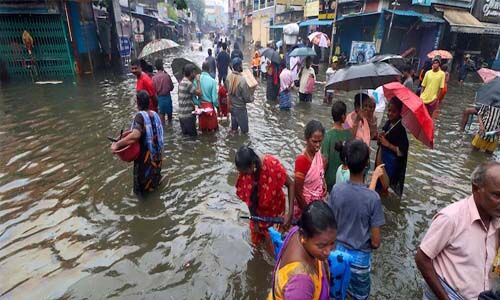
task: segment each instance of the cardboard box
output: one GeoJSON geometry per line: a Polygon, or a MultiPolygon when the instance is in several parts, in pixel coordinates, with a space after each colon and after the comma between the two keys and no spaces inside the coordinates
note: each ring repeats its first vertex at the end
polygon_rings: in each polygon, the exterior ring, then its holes
{"type": "Polygon", "coordinates": [[[242,73],[243,79],[244,77],[250,89],[253,90],[257,87],[258,83],[256,79],[254,77],[251,70],[249,69],[245,69],[242,73]]]}

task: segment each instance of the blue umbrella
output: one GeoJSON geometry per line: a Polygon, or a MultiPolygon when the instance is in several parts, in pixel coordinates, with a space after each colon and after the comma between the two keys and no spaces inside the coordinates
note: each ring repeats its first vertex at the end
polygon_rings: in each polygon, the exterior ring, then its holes
{"type": "Polygon", "coordinates": [[[316,56],[316,51],[315,53],[314,49],[307,47],[301,47],[293,50],[289,55],[289,56],[294,57],[303,57],[312,56],[316,56]]]}

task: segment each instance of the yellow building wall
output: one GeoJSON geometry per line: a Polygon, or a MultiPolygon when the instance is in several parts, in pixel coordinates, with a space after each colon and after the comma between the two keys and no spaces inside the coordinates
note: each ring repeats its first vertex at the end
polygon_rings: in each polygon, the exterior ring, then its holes
{"type": "Polygon", "coordinates": [[[305,18],[312,17],[317,17],[319,13],[319,1],[316,1],[307,3],[306,4],[304,8],[304,16],[305,18]]]}
{"type": "Polygon", "coordinates": [[[279,5],[285,5],[300,6],[304,6],[305,4],[305,0],[276,0],[276,3],[279,5]]]}
{"type": "Polygon", "coordinates": [[[255,15],[253,16],[252,17],[252,38],[256,43],[256,41],[260,41],[262,46],[265,46],[269,40],[269,16],[267,15],[255,15]]]}

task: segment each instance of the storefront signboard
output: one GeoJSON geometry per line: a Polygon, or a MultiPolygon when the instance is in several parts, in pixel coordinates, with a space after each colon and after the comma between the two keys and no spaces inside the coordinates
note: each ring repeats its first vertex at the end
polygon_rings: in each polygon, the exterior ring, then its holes
{"type": "Polygon", "coordinates": [[[483,22],[500,23],[500,0],[476,0],[474,11],[474,16],[479,20],[483,22]]]}

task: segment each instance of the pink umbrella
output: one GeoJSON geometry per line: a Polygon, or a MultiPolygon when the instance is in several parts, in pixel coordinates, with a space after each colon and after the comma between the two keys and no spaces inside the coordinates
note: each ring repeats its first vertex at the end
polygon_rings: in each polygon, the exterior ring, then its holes
{"type": "Polygon", "coordinates": [[[387,99],[390,99],[396,96],[403,104],[403,108],[401,113],[402,117],[402,123],[406,129],[410,132],[421,142],[432,149],[434,140],[434,132],[433,121],[421,99],[414,93],[399,82],[391,82],[383,86],[384,94],[387,99]]]}
{"type": "Polygon", "coordinates": [[[442,60],[443,59],[452,59],[453,57],[451,53],[445,50],[434,50],[430,52],[427,55],[428,58],[432,59],[436,56],[440,56],[442,60]]]}
{"type": "Polygon", "coordinates": [[[500,71],[496,71],[486,68],[482,68],[478,70],[477,71],[477,72],[482,79],[484,83],[487,83],[491,81],[497,77],[500,77],[500,71]]]}
{"type": "Polygon", "coordinates": [[[330,40],[326,34],[321,32],[312,32],[308,37],[311,42],[316,45],[323,48],[329,48],[331,43],[330,40]]]}

